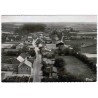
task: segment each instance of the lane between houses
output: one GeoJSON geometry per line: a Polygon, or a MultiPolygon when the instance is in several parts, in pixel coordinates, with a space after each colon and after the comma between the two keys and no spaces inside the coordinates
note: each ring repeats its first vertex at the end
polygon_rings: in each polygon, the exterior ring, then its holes
{"type": "Polygon", "coordinates": [[[37,41],[33,40],[32,44],[35,48],[36,56],[36,58],[33,64],[33,82],[41,82],[41,65],[42,67],[41,60],[41,56],[38,52],[39,50],[37,46],[36,48],[35,42],[37,41]]]}

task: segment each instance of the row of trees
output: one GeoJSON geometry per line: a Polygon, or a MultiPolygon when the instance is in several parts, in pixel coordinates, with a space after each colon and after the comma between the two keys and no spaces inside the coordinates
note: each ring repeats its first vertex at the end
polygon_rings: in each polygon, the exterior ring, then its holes
{"type": "Polygon", "coordinates": [[[28,23],[30,24],[25,24],[19,28],[18,27],[15,31],[15,33],[18,33],[22,35],[25,35],[29,33],[38,32],[42,31],[42,33],[45,29],[46,25],[44,24],[32,24],[28,23]]]}

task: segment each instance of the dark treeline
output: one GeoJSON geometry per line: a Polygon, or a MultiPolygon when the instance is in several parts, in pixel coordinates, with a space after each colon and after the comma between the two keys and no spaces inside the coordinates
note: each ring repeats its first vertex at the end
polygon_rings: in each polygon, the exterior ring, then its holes
{"type": "Polygon", "coordinates": [[[18,27],[15,31],[15,33],[23,34],[27,34],[35,32],[41,32],[39,31],[43,32],[45,29],[46,25],[42,24],[25,24],[19,28],[18,27]]]}
{"type": "Polygon", "coordinates": [[[21,33],[20,31],[21,31],[25,32],[23,31],[27,32],[26,31],[30,32],[43,31],[44,31],[44,30],[46,26],[45,24],[41,23],[17,23],[19,24],[15,23],[2,23],[2,31],[6,32],[10,32],[21,33]]]}

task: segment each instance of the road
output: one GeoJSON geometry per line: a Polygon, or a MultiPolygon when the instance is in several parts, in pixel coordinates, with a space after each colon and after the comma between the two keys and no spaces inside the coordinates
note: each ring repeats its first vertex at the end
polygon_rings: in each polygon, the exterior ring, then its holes
{"type": "Polygon", "coordinates": [[[36,56],[36,58],[33,64],[33,82],[41,82],[41,76],[42,78],[41,73],[41,66],[42,68],[41,59],[41,55],[37,52],[39,51],[38,46],[37,48],[35,44],[36,40],[33,40],[32,44],[35,48],[36,56]]]}

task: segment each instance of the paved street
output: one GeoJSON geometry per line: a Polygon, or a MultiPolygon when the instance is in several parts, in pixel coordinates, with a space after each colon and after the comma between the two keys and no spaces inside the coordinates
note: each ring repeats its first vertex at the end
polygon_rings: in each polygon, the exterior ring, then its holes
{"type": "Polygon", "coordinates": [[[35,41],[34,39],[32,43],[35,48],[36,56],[36,58],[33,64],[33,82],[40,82],[41,80],[41,65],[42,67],[41,60],[41,56],[42,55],[38,54],[38,50],[39,50],[37,46],[36,48],[35,41]]]}

